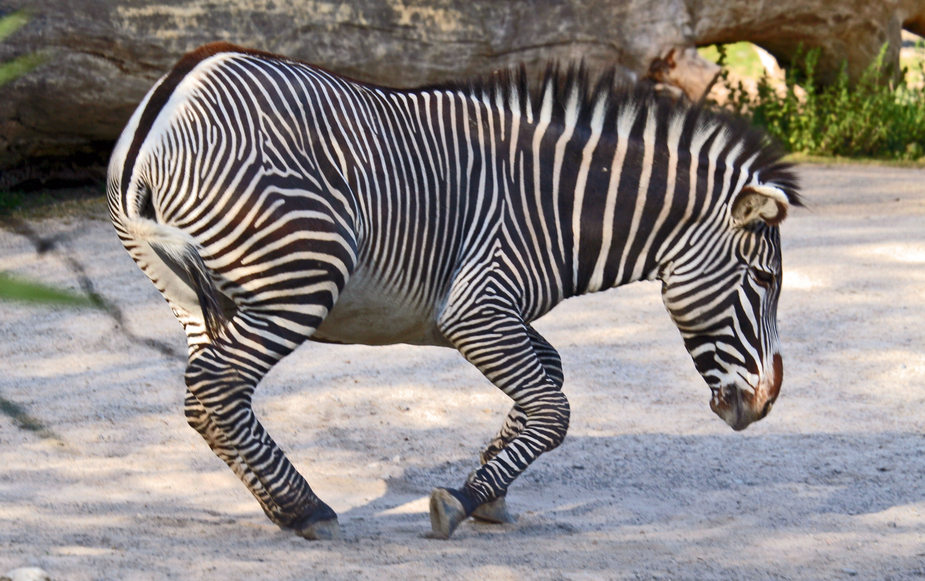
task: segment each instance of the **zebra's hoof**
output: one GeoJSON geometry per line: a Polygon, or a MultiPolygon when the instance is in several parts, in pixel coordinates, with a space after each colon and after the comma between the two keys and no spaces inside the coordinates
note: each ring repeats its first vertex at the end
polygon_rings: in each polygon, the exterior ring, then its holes
{"type": "Polygon", "coordinates": [[[302,537],[309,540],[332,540],[340,538],[340,531],[336,513],[330,507],[323,503],[319,503],[310,514],[297,521],[288,526],[302,537]]]}
{"type": "Polygon", "coordinates": [[[297,534],[308,540],[335,540],[340,538],[340,530],[338,520],[335,518],[328,520],[322,520],[314,522],[302,528],[296,529],[297,534]]]}
{"type": "Polygon", "coordinates": [[[505,497],[501,496],[491,501],[485,503],[476,508],[471,516],[480,521],[497,524],[515,523],[515,519],[507,509],[505,497]]]}
{"type": "Polygon", "coordinates": [[[430,500],[430,516],[432,528],[430,538],[448,539],[461,522],[468,517],[461,501],[447,489],[438,488],[433,490],[430,500]]]}

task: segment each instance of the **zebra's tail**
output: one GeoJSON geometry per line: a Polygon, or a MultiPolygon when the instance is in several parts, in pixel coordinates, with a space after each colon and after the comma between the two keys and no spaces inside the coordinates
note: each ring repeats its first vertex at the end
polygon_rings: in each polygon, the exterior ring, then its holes
{"type": "Polygon", "coordinates": [[[182,230],[158,220],[154,192],[137,169],[146,165],[146,145],[150,139],[159,139],[160,132],[154,129],[159,118],[169,122],[170,111],[165,109],[175,89],[195,66],[206,58],[228,48],[224,45],[214,45],[191,54],[154,85],[136,109],[123,131],[113,151],[108,169],[107,186],[111,218],[127,250],[176,311],[184,311],[181,321],[187,329],[188,338],[205,333],[212,342],[217,338],[227,320],[221,300],[223,296],[203,260],[200,247],[190,235],[182,230]]]}
{"type": "Polygon", "coordinates": [[[136,240],[146,242],[157,257],[169,270],[194,292],[201,311],[206,332],[210,339],[214,341],[227,321],[220,300],[220,293],[201,256],[198,245],[188,234],[177,228],[159,223],[152,219],[143,217],[129,218],[125,223],[126,231],[136,240]]]}
{"type": "Polygon", "coordinates": [[[201,311],[201,325],[210,341],[214,341],[227,321],[220,302],[220,293],[202,258],[199,245],[189,234],[178,228],[158,221],[153,210],[152,193],[148,187],[128,188],[125,197],[110,195],[110,210],[114,224],[129,253],[173,307],[179,307],[194,320],[199,318],[197,311],[201,311]]]}

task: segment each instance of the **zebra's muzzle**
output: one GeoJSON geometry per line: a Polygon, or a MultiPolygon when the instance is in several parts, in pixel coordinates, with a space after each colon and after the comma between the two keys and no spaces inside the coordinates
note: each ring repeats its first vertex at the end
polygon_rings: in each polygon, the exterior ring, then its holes
{"type": "Polygon", "coordinates": [[[712,388],[712,396],[710,404],[711,410],[721,418],[736,431],[744,430],[748,425],[764,417],[770,409],[770,405],[763,404],[757,407],[755,392],[750,390],[744,390],[732,385],[726,385],[719,388],[712,388]]]}
{"type": "Polygon", "coordinates": [[[712,395],[710,403],[711,409],[731,427],[737,431],[743,430],[750,424],[767,416],[771,409],[779,393],[783,372],[781,358],[776,353],[772,359],[773,367],[769,374],[763,377],[756,387],[748,386],[742,388],[732,384],[728,384],[718,387],[711,387],[712,395]]]}

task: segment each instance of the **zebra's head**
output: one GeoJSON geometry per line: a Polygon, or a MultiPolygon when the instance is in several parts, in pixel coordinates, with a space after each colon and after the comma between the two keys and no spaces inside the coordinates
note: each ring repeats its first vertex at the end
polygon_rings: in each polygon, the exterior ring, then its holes
{"type": "Polygon", "coordinates": [[[662,268],[663,301],[677,326],[696,367],[712,391],[710,408],[734,429],[739,430],[766,416],[779,394],[783,373],[777,326],[777,306],[781,283],[781,256],[778,224],[785,218],[789,206],[801,204],[795,193],[788,195],[782,187],[753,180],[728,198],[714,219],[701,221],[694,225],[678,254],[662,268]]]}

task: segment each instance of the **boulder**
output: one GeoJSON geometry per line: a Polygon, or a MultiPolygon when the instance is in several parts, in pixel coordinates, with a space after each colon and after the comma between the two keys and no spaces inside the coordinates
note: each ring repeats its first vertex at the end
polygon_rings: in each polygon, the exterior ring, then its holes
{"type": "Polygon", "coordinates": [[[9,571],[1,576],[0,577],[0,581],[50,581],[50,577],[48,573],[42,569],[37,567],[21,567],[9,571]]]}
{"type": "Polygon", "coordinates": [[[520,2],[489,0],[292,0],[231,0],[214,4],[197,0],[43,0],[0,0],[0,15],[25,8],[31,21],[0,44],[0,62],[36,52],[44,55],[44,65],[0,89],[0,188],[20,179],[49,180],[52,168],[42,160],[68,160],[64,167],[70,173],[101,166],[128,117],[148,89],[185,52],[209,41],[223,40],[299,58],[358,79],[401,88],[481,75],[522,62],[535,73],[549,60],[584,60],[590,69],[617,66],[629,76],[677,85],[692,98],[697,98],[716,72],[691,49],[699,45],[747,40],[757,43],[786,63],[800,46],[821,48],[823,74],[831,74],[845,57],[854,76],[864,69],[884,43],[889,43],[888,60],[897,61],[900,30],[904,26],[921,35],[925,30],[925,4],[919,0],[843,0],[783,0],[760,4],[741,0],[539,0],[520,2]]]}

